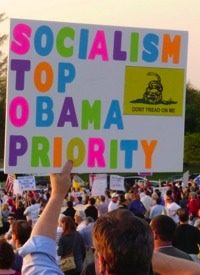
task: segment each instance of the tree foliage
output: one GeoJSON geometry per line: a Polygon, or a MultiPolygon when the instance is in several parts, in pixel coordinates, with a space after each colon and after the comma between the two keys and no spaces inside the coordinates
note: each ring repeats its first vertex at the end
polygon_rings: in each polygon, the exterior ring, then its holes
{"type": "Polygon", "coordinates": [[[191,133],[193,134],[186,135],[185,138],[184,155],[184,163],[188,165],[199,165],[200,161],[200,133],[191,133]]]}
{"type": "Polygon", "coordinates": [[[200,132],[200,107],[199,109],[200,103],[200,91],[197,90],[192,87],[193,86],[187,85],[186,92],[186,105],[185,124],[185,133],[188,134],[192,133],[196,133],[200,132]]]}
{"type": "Polygon", "coordinates": [[[200,106],[200,91],[195,89],[190,85],[187,85],[186,94],[186,104],[185,125],[185,134],[184,155],[184,163],[188,165],[199,165],[200,161],[200,106]]]}

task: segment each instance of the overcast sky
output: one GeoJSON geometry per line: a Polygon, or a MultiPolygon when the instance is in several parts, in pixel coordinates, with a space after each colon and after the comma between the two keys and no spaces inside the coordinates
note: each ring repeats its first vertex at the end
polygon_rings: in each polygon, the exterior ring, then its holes
{"type": "MultiPolygon", "coordinates": [[[[0,12],[5,12],[8,18],[18,18],[31,19],[48,20],[68,22],[86,23],[110,25],[135,27],[150,28],[157,28],[175,30],[185,30],[189,32],[188,64],[187,73],[187,80],[196,88],[200,89],[200,10],[200,0],[113,0],[30,0],[0,0],[0,12]]],[[[9,20],[8,20],[0,25],[0,34],[8,33],[9,29],[9,20]]]]}

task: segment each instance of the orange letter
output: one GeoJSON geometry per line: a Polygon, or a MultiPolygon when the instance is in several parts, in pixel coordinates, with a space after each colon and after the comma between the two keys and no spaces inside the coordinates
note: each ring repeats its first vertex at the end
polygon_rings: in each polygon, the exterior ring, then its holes
{"type": "Polygon", "coordinates": [[[162,62],[166,63],[168,62],[168,58],[171,57],[173,58],[173,62],[174,64],[178,64],[179,63],[180,55],[181,37],[180,35],[176,35],[173,39],[172,41],[170,37],[168,34],[166,34],[163,36],[163,40],[162,57],[162,62]]]}
{"type": "Polygon", "coordinates": [[[42,92],[46,92],[51,88],[53,81],[53,70],[49,63],[44,62],[40,62],[36,67],[34,73],[34,79],[35,85],[38,90],[38,91],[42,92]]]}
{"type": "Polygon", "coordinates": [[[152,166],[152,155],[155,148],[158,142],[157,140],[152,140],[149,145],[147,141],[148,140],[141,140],[141,144],[145,155],[145,167],[146,169],[150,169],[152,166]]]}
{"type": "Polygon", "coordinates": [[[55,137],[54,139],[53,154],[53,167],[61,167],[62,165],[62,138],[60,137],[55,137]]]}

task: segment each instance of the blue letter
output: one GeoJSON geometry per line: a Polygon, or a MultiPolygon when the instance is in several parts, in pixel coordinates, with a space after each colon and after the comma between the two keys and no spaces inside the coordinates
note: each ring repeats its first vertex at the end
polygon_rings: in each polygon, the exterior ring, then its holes
{"type": "Polygon", "coordinates": [[[88,38],[88,30],[86,29],[81,29],[80,34],[79,52],[79,59],[85,59],[87,58],[87,54],[88,38]]]}
{"type": "Polygon", "coordinates": [[[154,34],[149,33],[144,37],[143,44],[145,50],[143,50],[142,57],[143,60],[147,62],[155,62],[158,57],[158,48],[157,48],[159,41],[159,36],[154,34]]]}
{"type": "Polygon", "coordinates": [[[38,28],[35,34],[34,41],[34,46],[37,53],[42,56],[47,56],[51,51],[53,47],[54,41],[53,33],[51,29],[47,26],[42,26],[38,28]],[[44,40],[45,42],[45,43],[43,42],[44,40]],[[44,34],[44,39],[43,37],[44,34]]]}
{"type": "Polygon", "coordinates": [[[65,92],[65,89],[66,83],[70,83],[74,80],[75,76],[75,67],[70,63],[59,63],[58,72],[58,92],[65,92]]]}
{"type": "Polygon", "coordinates": [[[136,140],[121,140],[120,145],[120,150],[124,150],[125,152],[125,168],[132,168],[133,166],[133,154],[132,152],[137,150],[138,148],[138,141],[136,140]]]}
{"type": "Polygon", "coordinates": [[[39,96],[41,97],[37,97],[36,108],[36,126],[39,127],[50,127],[53,122],[54,118],[54,114],[52,108],[53,110],[53,102],[51,98],[46,96],[39,96]]]}
{"type": "Polygon", "coordinates": [[[104,129],[109,129],[111,126],[111,124],[116,124],[118,129],[122,129],[124,128],[123,125],[122,117],[120,108],[118,100],[113,100],[111,103],[110,108],[108,112],[108,114],[104,125],[104,129]]]}

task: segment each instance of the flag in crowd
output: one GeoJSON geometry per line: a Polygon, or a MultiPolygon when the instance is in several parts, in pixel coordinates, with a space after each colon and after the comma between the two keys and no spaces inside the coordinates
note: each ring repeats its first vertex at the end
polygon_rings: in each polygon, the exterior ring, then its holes
{"type": "Polygon", "coordinates": [[[14,174],[8,174],[5,185],[5,191],[8,192],[13,192],[13,189],[14,181],[16,178],[14,174]]]}

